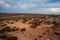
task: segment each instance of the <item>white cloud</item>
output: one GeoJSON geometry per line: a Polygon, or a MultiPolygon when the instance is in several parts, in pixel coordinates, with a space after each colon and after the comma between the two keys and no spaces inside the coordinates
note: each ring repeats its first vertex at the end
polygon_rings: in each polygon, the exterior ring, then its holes
{"type": "Polygon", "coordinates": [[[21,5],[20,4],[20,8],[25,9],[31,8],[32,7],[36,7],[37,5],[36,4],[24,3],[21,5]]]}
{"type": "Polygon", "coordinates": [[[11,2],[15,2],[12,0],[7,0],[7,1],[11,2]]]}
{"type": "Polygon", "coordinates": [[[53,12],[60,12],[60,8],[51,8],[49,9],[53,12]]]}
{"type": "Polygon", "coordinates": [[[52,8],[60,8],[60,2],[54,2],[52,3],[45,3],[45,5],[44,6],[52,8]]]}
{"type": "Polygon", "coordinates": [[[56,8],[52,8],[50,9],[52,12],[56,12],[58,10],[56,8]]]}
{"type": "Polygon", "coordinates": [[[11,6],[2,0],[0,0],[0,6],[7,7],[11,7],[11,6]]]}
{"type": "Polygon", "coordinates": [[[36,10],[35,11],[35,12],[45,14],[59,14],[60,12],[60,8],[41,8],[36,10]]]}
{"type": "Polygon", "coordinates": [[[38,2],[43,3],[48,1],[50,0],[29,0],[32,2],[38,2]]]}
{"type": "Polygon", "coordinates": [[[0,0],[0,4],[3,4],[5,2],[1,1],[0,0]]]}

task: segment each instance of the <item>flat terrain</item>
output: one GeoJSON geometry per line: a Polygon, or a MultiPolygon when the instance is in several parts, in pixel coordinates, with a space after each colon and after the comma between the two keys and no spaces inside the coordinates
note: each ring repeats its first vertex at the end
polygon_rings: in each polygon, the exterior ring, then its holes
{"type": "MultiPolygon", "coordinates": [[[[0,27],[2,27],[1,25],[7,24],[6,25],[12,28],[15,27],[16,27],[20,30],[16,31],[7,33],[9,35],[17,36],[18,38],[18,40],[60,40],[60,15],[50,15],[44,14],[46,15],[42,14],[0,14],[0,27]]],[[[0,29],[1,29],[2,28],[0,28],[0,29]]]]}

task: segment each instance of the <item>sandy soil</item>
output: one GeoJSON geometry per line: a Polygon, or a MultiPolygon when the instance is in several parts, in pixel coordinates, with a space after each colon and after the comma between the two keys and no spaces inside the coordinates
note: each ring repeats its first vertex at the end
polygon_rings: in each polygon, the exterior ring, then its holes
{"type": "MultiPolygon", "coordinates": [[[[0,25],[5,24],[8,24],[6,25],[12,28],[15,27],[19,28],[19,31],[14,32],[10,32],[7,34],[11,35],[19,37],[18,38],[18,40],[60,40],[60,16],[58,15],[48,15],[34,14],[1,14],[0,17],[0,25]],[[22,28],[26,29],[24,30],[26,31],[21,31],[22,28]]],[[[2,26],[0,26],[0,27],[1,27],[2,26]]]]}

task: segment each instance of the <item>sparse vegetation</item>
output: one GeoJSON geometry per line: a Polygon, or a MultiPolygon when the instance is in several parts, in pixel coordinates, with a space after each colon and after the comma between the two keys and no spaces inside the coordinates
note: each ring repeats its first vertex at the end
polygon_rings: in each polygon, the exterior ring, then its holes
{"type": "Polygon", "coordinates": [[[38,35],[39,38],[42,38],[42,35],[38,35]]]}
{"type": "Polygon", "coordinates": [[[0,21],[2,21],[4,20],[0,18],[0,21]]]}
{"type": "Polygon", "coordinates": [[[5,39],[6,40],[15,40],[19,39],[15,36],[10,36],[5,39]]]}
{"type": "MultiPolygon", "coordinates": [[[[12,16],[7,16],[7,18],[5,18],[5,15],[4,18],[2,17],[2,19],[0,18],[0,23],[3,23],[0,25],[1,27],[0,27],[0,39],[2,39],[2,40],[18,40],[18,38],[20,38],[21,37],[21,39],[20,40],[21,40],[25,38],[25,40],[26,40],[27,37],[27,40],[30,40],[30,38],[34,38],[32,40],[55,40],[55,39],[58,39],[56,38],[57,36],[60,36],[60,33],[56,33],[56,31],[55,30],[57,30],[57,32],[59,32],[60,30],[58,30],[60,28],[60,21],[59,20],[60,20],[60,17],[58,16],[56,17],[55,16],[49,16],[49,15],[48,16],[40,15],[39,16],[37,15],[37,16],[32,15],[32,16],[30,15],[28,16],[28,15],[25,16],[26,15],[20,17],[20,15],[16,17],[16,16],[14,16],[12,17],[12,16]],[[51,28],[54,28],[54,30],[53,29],[51,30],[51,28]],[[50,30],[46,30],[46,29],[50,29],[50,30]],[[34,28],[33,30],[31,28],[34,28]],[[55,38],[55,35],[57,35],[55,38]],[[57,18],[57,20],[55,18],[57,18]],[[4,21],[3,19],[5,19],[4,21]],[[11,29],[10,26],[11,26],[11,29]],[[18,28],[15,28],[18,27],[18,28]],[[5,21],[7,21],[5,22],[5,21]],[[9,24],[7,25],[7,24],[9,24]],[[25,25],[25,24],[27,24],[25,25]],[[45,24],[47,24],[45,25],[45,24]],[[13,27],[13,26],[15,26],[13,27]],[[50,27],[50,26],[52,26],[50,27]],[[29,29],[27,30],[27,29],[29,29]],[[18,30],[20,30],[18,31],[18,30]],[[19,32],[19,31],[21,31],[19,32]],[[24,32],[26,32],[24,33],[24,32]],[[27,36],[25,37],[25,36],[27,36]],[[19,37],[17,38],[17,37],[19,37]],[[59,18],[58,18],[59,17],[59,18]],[[59,19],[59,20],[58,20],[59,19]],[[58,21],[57,20],[58,20],[58,21]],[[5,24],[4,24],[5,23],[5,24]],[[59,26],[59,27],[58,27],[59,26]],[[21,27],[21,28],[20,27],[21,27]],[[20,29],[19,28],[20,28],[20,29]],[[17,34],[16,33],[17,33],[17,34]]],[[[60,38],[59,39],[60,40],[60,38]]]]}
{"type": "Polygon", "coordinates": [[[25,28],[21,28],[21,32],[26,31],[26,29],[25,28]]]}
{"type": "Polygon", "coordinates": [[[6,24],[2,24],[4,25],[0,25],[2,27],[4,27],[8,25],[6,24]]]}
{"type": "Polygon", "coordinates": [[[14,27],[10,30],[13,31],[18,31],[19,29],[15,27],[14,27]]]}
{"type": "Polygon", "coordinates": [[[34,40],[38,40],[36,37],[34,40]]]}
{"type": "Polygon", "coordinates": [[[29,18],[26,19],[26,18],[21,19],[23,20],[23,23],[25,23],[29,20],[31,19],[29,18]]]}
{"type": "Polygon", "coordinates": [[[39,20],[33,20],[31,27],[31,28],[35,28],[40,25],[40,24],[39,20]]]}
{"type": "Polygon", "coordinates": [[[4,27],[1,31],[4,32],[10,32],[11,30],[9,26],[4,27]]]}
{"type": "Polygon", "coordinates": [[[27,19],[22,19],[24,24],[26,21],[27,23],[27,19]]]}
{"type": "Polygon", "coordinates": [[[9,38],[7,34],[9,32],[11,32],[14,30],[15,31],[19,29],[14,29],[13,27],[13,30],[8,26],[6,25],[8,24],[5,24],[1,26],[3,27],[0,31],[0,39],[5,40],[17,40],[17,37],[13,36],[9,36],[9,38]]]}
{"type": "Polygon", "coordinates": [[[53,33],[56,35],[60,35],[60,33],[56,32],[53,33]]]}
{"type": "Polygon", "coordinates": [[[12,20],[8,22],[11,24],[15,24],[14,23],[12,20]]]}
{"type": "Polygon", "coordinates": [[[55,21],[53,21],[52,24],[56,27],[60,24],[55,21]]]}

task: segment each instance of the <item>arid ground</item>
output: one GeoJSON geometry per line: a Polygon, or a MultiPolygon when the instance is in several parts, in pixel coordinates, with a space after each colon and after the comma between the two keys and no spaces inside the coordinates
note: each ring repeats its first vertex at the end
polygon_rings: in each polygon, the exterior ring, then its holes
{"type": "Polygon", "coordinates": [[[60,40],[60,15],[48,15],[46,14],[44,15],[44,14],[0,14],[0,40],[10,40],[7,38],[7,35],[9,37],[9,36],[16,36],[17,37],[17,39],[14,39],[13,38],[11,40],[60,40]],[[10,27],[11,29],[10,31],[8,28],[10,27]],[[14,30],[13,28],[15,28],[14,30]],[[7,30],[6,27],[7,27],[7,30]],[[2,31],[4,31],[2,32],[2,31]],[[4,36],[4,35],[6,35],[4,36]],[[3,30],[2,30],[3,29],[3,30]],[[12,29],[13,29],[13,30],[12,29]],[[15,30],[16,29],[16,30],[15,30]],[[7,31],[8,30],[8,31],[7,31]]]}

